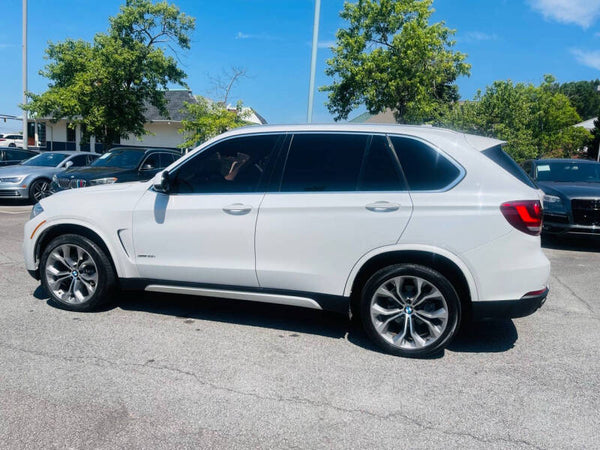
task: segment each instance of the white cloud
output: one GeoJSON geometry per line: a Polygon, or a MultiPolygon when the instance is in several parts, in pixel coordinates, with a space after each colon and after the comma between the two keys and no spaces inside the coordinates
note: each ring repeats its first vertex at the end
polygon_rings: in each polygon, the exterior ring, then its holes
{"type": "Polygon", "coordinates": [[[529,0],[530,6],[542,14],[546,19],[568,24],[575,24],[585,28],[590,27],[600,16],[600,0],[529,0]]]}
{"type": "Polygon", "coordinates": [[[265,40],[281,40],[280,38],[267,34],[263,33],[257,34],[249,34],[238,31],[238,32],[235,37],[235,39],[240,39],[244,40],[248,39],[265,40]]]}
{"type": "Polygon", "coordinates": [[[600,71],[600,50],[590,51],[586,51],[579,49],[572,49],[571,52],[575,57],[578,62],[583,65],[600,71]]]}
{"type": "MultiPolygon", "coordinates": [[[[324,41],[318,42],[318,48],[324,49],[325,48],[331,48],[336,46],[336,41],[330,40],[332,41],[324,41]]],[[[311,44],[312,46],[312,43],[311,44]]]]}
{"type": "Polygon", "coordinates": [[[493,41],[498,39],[498,36],[495,34],[491,34],[479,31],[472,31],[465,33],[463,37],[458,40],[465,42],[493,41]]]}

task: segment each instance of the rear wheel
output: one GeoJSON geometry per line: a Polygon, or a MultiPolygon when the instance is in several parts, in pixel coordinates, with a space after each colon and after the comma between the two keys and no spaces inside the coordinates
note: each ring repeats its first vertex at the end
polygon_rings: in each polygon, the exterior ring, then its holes
{"type": "Polygon", "coordinates": [[[460,322],[461,310],[459,298],[451,283],[440,273],[427,267],[413,264],[401,264],[387,267],[378,271],[368,280],[363,289],[360,310],[360,318],[365,331],[376,344],[388,353],[408,357],[424,357],[438,352],[445,348],[456,333],[460,322]]]}
{"type": "Polygon", "coordinates": [[[34,200],[37,202],[51,195],[50,185],[50,181],[45,179],[40,179],[34,181],[31,185],[29,191],[29,195],[30,199],[34,200]]]}
{"type": "Polygon", "coordinates": [[[109,299],[116,285],[116,278],[110,261],[104,251],[96,244],[90,240],[80,235],[69,234],[58,237],[51,241],[42,254],[40,270],[42,284],[54,302],[66,309],[77,311],[91,311],[109,299]]]}

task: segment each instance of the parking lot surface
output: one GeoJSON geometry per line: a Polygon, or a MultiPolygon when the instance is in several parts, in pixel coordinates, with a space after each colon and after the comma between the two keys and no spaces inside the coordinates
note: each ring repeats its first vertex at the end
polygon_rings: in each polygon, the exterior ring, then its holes
{"type": "Polygon", "coordinates": [[[116,447],[153,448],[267,448],[598,448],[600,444],[600,240],[573,239],[545,242],[546,252],[552,263],[551,291],[544,308],[528,318],[477,324],[464,331],[441,357],[427,360],[402,359],[376,352],[359,328],[342,316],[316,311],[226,300],[139,294],[120,295],[112,306],[100,312],[86,314],[63,311],[49,304],[38,283],[25,272],[20,250],[23,226],[31,207],[3,203],[0,211],[0,448],[112,448],[116,447]]]}

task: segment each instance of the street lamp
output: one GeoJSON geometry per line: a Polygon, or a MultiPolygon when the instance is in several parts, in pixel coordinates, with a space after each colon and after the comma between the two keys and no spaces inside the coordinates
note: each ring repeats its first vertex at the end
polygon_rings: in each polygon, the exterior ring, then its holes
{"type": "MultiPolygon", "coordinates": [[[[23,54],[22,59],[22,69],[23,91],[23,105],[27,105],[27,94],[26,96],[27,88],[27,0],[23,0],[22,5],[22,42],[22,50],[23,54]]],[[[26,110],[23,110],[23,148],[28,149],[28,115],[26,110]]]]}
{"type": "Polygon", "coordinates": [[[315,4],[315,8],[313,30],[312,50],[311,61],[311,65],[309,89],[307,120],[308,123],[312,123],[314,92],[316,69],[318,43],[318,39],[320,15],[320,6],[321,2],[320,0],[316,0],[315,4]]]}

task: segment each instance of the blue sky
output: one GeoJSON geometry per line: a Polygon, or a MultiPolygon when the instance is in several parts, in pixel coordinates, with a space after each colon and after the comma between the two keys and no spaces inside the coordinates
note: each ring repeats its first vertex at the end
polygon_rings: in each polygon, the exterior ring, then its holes
{"type": "MultiPolygon", "coordinates": [[[[212,96],[211,79],[232,66],[241,66],[247,69],[249,77],[242,80],[232,94],[254,108],[272,123],[305,122],[306,114],[314,0],[225,0],[220,2],[199,0],[179,0],[175,2],[184,12],[198,19],[191,50],[179,55],[188,77],[188,84],[196,94],[212,96]]],[[[600,78],[600,0],[436,0],[433,21],[443,21],[456,30],[457,49],[468,54],[468,61],[473,65],[471,77],[458,79],[461,96],[470,99],[477,90],[499,79],[539,83],[545,73],[554,74],[560,82],[600,78]]],[[[60,41],[68,37],[90,40],[94,34],[107,28],[107,18],[118,12],[120,0],[29,0],[29,90],[42,93],[48,82],[37,74],[44,64],[43,54],[48,41],[60,41]]],[[[21,89],[21,0],[2,0],[2,27],[0,31],[0,113],[20,115],[21,89]]],[[[320,43],[317,73],[317,87],[329,82],[324,73],[325,61],[330,55],[328,47],[334,42],[336,30],[344,24],[338,15],[344,0],[322,0],[320,43]]],[[[327,96],[318,92],[315,98],[314,121],[331,122],[332,118],[324,105],[327,96]]],[[[0,123],[0,130],[19,130],[19,123],[0,123]]]]}

